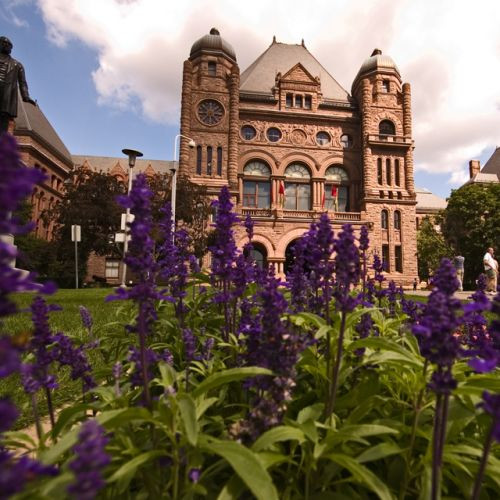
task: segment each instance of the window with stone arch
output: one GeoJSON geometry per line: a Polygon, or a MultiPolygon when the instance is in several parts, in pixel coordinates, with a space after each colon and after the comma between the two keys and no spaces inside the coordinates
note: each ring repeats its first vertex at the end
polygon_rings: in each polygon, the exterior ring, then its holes
{"type": "Polygon", "coordinates": [[[266,163],[260,160],[252,160],[246,164],[243,170],[243,206],[251,208],[261,208],[266,209],[270,208],[271,198],[271,184],[270,180],[271,174],[271,169],[266,163]]]}
{"type": "Polygon", "coordinates": [[[289,164],[285,171],[285,197],[284,208],[288,210],[311,210],[311,174],[309,169],[305,164],[298,162],[289,164]]]}
{"type": "Polygon", "coordinates": [[[349,185],[350,183],[348,174],[342,165],[332,165],[326,170],[325,175],[326,179],[325,186],[325,209],[340,212],[346,212],[350,210],[349,197],[349,185]]]}
{"type": "Polygon", "coordinates": [[[399,230],[401,229],[401,212],[398,210],[397,209],[394,213],[394,229],[399,230]]]}
{"type": "Polygon", "coordinates": [[[384,209],[384,210],[381,211],[381,225],[382,229],[388,229],[389,222],[389,218],[388,211],[384,209]]]}
{"type": "Polygon", "coordinates": [[[392,121],[385,119],[387,120],[382,120],[379,124],[379,134],[382,135],[395,135],[396,132],[394,123],[392,121]]]}

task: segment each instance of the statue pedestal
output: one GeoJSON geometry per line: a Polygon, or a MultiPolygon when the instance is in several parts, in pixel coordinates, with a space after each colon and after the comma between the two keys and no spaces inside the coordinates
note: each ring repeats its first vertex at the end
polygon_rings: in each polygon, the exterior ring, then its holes
{"type": "Polygon", "coordinates": [[[9,234],[5,235],[0,235],[0,241],[5,244],[10,245],[8,246],[12,247],[13,253],[12,251],[13,256],[9,263],[8,264],[13,270],[17,271],[22,274],[21,275],[22,278],[26,277],[29,273],[29,271],[24,270],[16,268],[15,266],[16,262],[16,256],[15,258],[17,248],[14,243],[14,239],[13,235],[9,234]]]}

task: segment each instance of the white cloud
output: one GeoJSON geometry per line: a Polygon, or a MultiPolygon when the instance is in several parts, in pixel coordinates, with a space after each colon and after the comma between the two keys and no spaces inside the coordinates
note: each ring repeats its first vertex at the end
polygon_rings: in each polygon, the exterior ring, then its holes
{"type": "Polygon", "coordinates": [[[160,0],[37,0],[46,24],[49,40],[63,48],[76,38],[97,51],[99,65],[92,73],[101,104],[120,108],[134,106],[147,118],[159,122],[178,123],[182,62],[188,57],[191,44],[215,25],[235,49],[242,71],[270,44],[273,34],[282,42],[299,43],[304,38],[307,47],[348,91],[363,60],[377,47],[393,57],[400,69],[404,80],[412,83],[416,170],[451,174],[451,183],[463,178],[463,164],[486,147],[500,143],[500,31],[498,25],[500,2],[477,0],[473,3],[466,0],[399,0],[367,0],[354,2],[346,0],[310,0],[306,8],[303,1],[287,0],[240,2],[229,0],[195,0],[180,2],[160,0]]]}

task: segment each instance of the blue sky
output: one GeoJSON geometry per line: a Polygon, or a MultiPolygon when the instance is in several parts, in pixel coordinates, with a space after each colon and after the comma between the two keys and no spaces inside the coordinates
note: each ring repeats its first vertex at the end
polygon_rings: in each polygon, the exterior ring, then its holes
{"type": "Polygon", "coordinates": [[[500,2],[453,0],[432,1],[390,0],[311,0],[308,5],[309,16],[304,16],[303,3],[295,0],[275,0],[273,11],[288,12],[287,17],[270,15],[268,1],[253,0],[251,10],[247,3],[228,0],[193,0],[173,3],[163,0],[0,0],[0,32],[14,42],[13,56],[24,64],[31,93],[72,154],[119,156],[123,147],[142,150],[146,158],[173,159],[173,139],[177,132],[182,64],[193,42],[215,25],[234,47],[242,71],[265,50],[275,34],[279,42],[298,43],[304,38],[309,49],[346,90],[350,91],[352,81],[363,61],[376,46],[394,58],[404,80],[412,84],[415,149],[415,183],[445,198],[467,178],[468,161],[474,157],[484,164],[500,141],[500,33],[496,22],[500,17],[500,2]]]}

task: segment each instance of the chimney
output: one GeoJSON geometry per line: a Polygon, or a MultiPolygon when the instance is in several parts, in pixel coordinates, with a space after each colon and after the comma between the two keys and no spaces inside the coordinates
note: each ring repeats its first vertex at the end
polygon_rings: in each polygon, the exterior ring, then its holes
{"type": "Polygon", "coordinates": [[[469,169],[470,179],[472,179],[475,175],[479,173],[481,168],[479,160],[470,160],[469,165],[469,169]]]}

